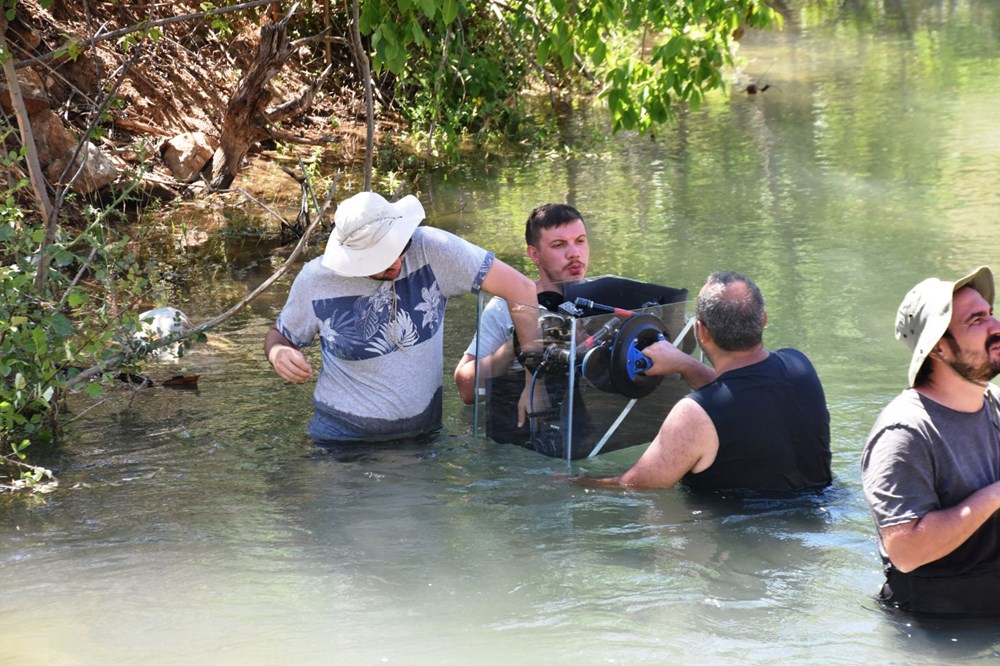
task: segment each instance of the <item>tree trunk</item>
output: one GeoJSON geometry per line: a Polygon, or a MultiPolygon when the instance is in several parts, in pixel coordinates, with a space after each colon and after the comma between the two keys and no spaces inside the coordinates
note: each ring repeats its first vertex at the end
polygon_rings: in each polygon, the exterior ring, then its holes
{"type": "Polygon", "coordinates": [[[352,5],[353,20],[351,29],[352,33],[352,48],[360,71],[361,79],[364,85],[366,110],[366,148],[364,172],[364,190],[370,192],[373,166],[374,140],[374,109],[371,76],[370,63],[362,43],[359,26],[360,0],[353,0],[352,5]]]}
{"type": "Polygon", "coordinates": [[[226,109],[219,146],[214,155],[210,188],[214,190],[225,189],[231,185],[249,148],[261,139],[268,136],[266,108],[273,97],[268,85],[292,53],[286,29],[289,20],[297,5],[296,3],[280,21],[261,26],[260,40],[254,62],[238,83],[226,109]]]}

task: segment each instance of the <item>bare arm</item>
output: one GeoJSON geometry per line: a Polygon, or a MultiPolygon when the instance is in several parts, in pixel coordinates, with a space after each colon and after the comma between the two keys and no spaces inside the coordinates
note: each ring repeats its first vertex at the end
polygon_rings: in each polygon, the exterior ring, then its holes
{"type": "Polygon", "coordinates": [[[495,258],[482,283],[482,289],[501,297],[506,301],[518,338],[521,350],[540,350],[541,345],[538,323],[538,307],[536,287],[532,281],[512,267],[495,258]]]}
{"type": "MultiPolygon", "coordinates": [[[[538,322],[538,303],[535,283],[512,267],[495,258],[483,281],[482,288],[502,298],[506,301],[515,329],[519,345],[522,351],[541,351],[541,337],[538,322]]],[[[518,416],[518,426],[524,425],[527,417],[529,388],[531,379],[530,373],[525,370],[525,388],[519,401],[518,416]]],[[[537,394],[536,402],[543,402],[537,394]]]]}
{"type": "Polygon", "coordinates": [[[887,554],[895,567],[905,573],[946,556],[960,546],[1000,508],[1000,482],[996,482],[973,493],[964,502],[952,507],[931,512],[918,519],[909,522],[880,529],[880,535],[887,554]]]}
{"type": "Polygon", "coordinates": [[[611,486],[620,485],[647,488],[668,488],[673,486],[688,472],[701,472],[712,464],[718,451],[718,437],[714,426],[702,407],[692,400],[686,398],[679,401],[666,417],[656,437],[633,467],[620,476],[595,479],[578,479],[587,485],[611,486]]]}
{"type": "Polygon", "coordinates": [[[312,368],[308,361],[299,349],[284,337],[276,327],[272,326],[266,336],[264,344],[265,355],[278,375],[287,381],[295,383],[306,382],[312,375],[312,368]]]}
{"type": "Polygon", "coordinates": [[[713,369],[668,342],[662,341],[648,346],[641,351],[653,362],[653,366],[645,372],[649,375],[664,375],[679,373],[688,385],[695,390],[715,380],[717,374],[713,369]]]}
{"type": "MultiPolygon", "coordinates": [[[[454,377],[460,397],[465,404],[472,404],[476,398],[475,373],[475,356],[465,353],[454,371],[454,377]]],[[[480,380],[507,372],[514,358],[512,342],[508,341],[490,355],[482,358],[480,362],[479,375],[480,380]]]]}

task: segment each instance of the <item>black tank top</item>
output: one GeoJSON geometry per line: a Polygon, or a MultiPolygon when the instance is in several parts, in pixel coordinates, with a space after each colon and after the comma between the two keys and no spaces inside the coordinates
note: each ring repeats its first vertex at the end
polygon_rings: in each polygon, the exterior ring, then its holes
{"type": "Polygon", "coordinates": [[[812,365],[805,355],[794,349],[771,351],[765,361],[723,373],[715,380],[688,396],[700,405],[712,420],[719,438],[719,449],[713,465],[699,473],[688,473],[683,480],[688,487],[698,490],[751,490],[763,492],[784,492],[825,487],[832,481],[829,418],[823,388],[812,365]]]}

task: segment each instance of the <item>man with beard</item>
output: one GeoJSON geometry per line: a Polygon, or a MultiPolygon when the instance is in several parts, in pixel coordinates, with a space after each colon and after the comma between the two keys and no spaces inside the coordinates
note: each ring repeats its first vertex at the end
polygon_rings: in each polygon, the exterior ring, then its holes
{"type": "Polygon", "coordinates": [[[1000,454],[1000,392],[989,381],[1000,372],[1000,321],[993,317],[994,280],[990,269],[985,266],[953,282],[930,278],[916,285],[901,302],[896,318],[896,335],[912,352],[907,388],[883,410],[872,429],[862,456],[862,478],[866,497],[877,529],[886,579],[878,598],[886,605],[917,614],[964,616],[1000,614],[1000,454]]]}
{"type": "Polygon", "coordinates": [[[436,432],[442,424],[443,320],[448,297],[484,289],[519,305],[510,309],[516,329],[528,348],[538,351],[537,295],[531,281],[491,253],[443,230],[419,226],[425,215],[420,202],[411,194],[392,204],[373,192],[361,192],[341,202],[335,214],[335,226],[323,255],[306,264],[293,283],[286,304],[265,340],[265,354],[278,375],[289,382],[302,383],[312,376],[312,367],[299,349],[319,337],[323,363],[314,394],[314,415],[309,426],[310,435],[320,444],[409,439],[436,432]]]}
{"type": "MultiPolygon", "coordinates": [[[[526,252],[538,269],[540,277],[535,283],[540,300],[545,306],[546,295],[554,295],[558,307],[564,285],[585,279],[589,260],[589,247],[586,225],[580,213],[572,206],[552,203],[539,206],[532,211],[525,225],[526,252]]],[[[475,363],[477,348],[480,359],[479,379],[482,383],[489,377],[502,374],[512,368],[517,369],[510,333],[511,320],[507,304],[503,298],[494,298],[485,307],[481,316],[478,344],[475,336],[455,369],[454,377],[462,402],[472,404],[477,393],[475,383],[475,363]]],[[[522,414],[518,426],[524,423],[522,414]]]]}

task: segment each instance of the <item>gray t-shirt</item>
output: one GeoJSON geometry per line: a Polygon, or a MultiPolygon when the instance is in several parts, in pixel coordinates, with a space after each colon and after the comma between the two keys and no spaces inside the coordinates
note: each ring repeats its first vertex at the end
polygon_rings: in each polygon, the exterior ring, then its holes
{"type": "Polygon", "coordinates": [[[478,291],[494,259],[494,255],[446,231],[420,226],[415,232],[396,281],[379,281],[364,277],[345,277],[322,267],[319,257],[306,264],[292,285],[288,300],[278,319],[276,328],[292,343],[303,348],[319,336],[323,362],[314,394],[315,416],[309,428],[314,438],[324,440],[381,440],[417,435],[440,428],[444,313],[448,297],[478,291]]]}
{"type": "MultiPolygon", "coordinates": [[[[465,353],[470,356],[477,357],[477,339],[479,344],[478,354],[479,358],[487,357],[512,338],[512,321],[506,301],[499,297],[493,297],[483,309],[480,317],[478,334],[474,335],[465,353]]],[[[522,367],[518,361],[514,360],[510,372],[521,371],[522,367]]]]}
{"type": "MultiPolygon", "coordinates": [[[[880,528],[902,524],[922,517],[930,512],[955,506],[976,491],[1000,479],[1000,417],[990,399],[986,400],[982,409],[974,413],[957,412],[923,396],[911,388],[905,390],[882,411],[872,429],[862,456],[862,477],[865,494],[875,523],[880,528]]],[[[960,569],[975,568],[975,558],[996,559],[997,553],[956,553],[924,566],[960,569]],[[953,555],[967,561],[947,562],[953,555]]],[[[991,384],[988,389],[995,401],[1000,392],[991,384]]],[[[983,528],[996,529],[996,522],[992,521],[983,528]]]]}

